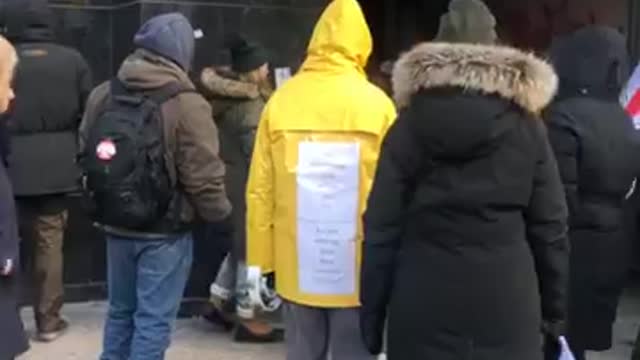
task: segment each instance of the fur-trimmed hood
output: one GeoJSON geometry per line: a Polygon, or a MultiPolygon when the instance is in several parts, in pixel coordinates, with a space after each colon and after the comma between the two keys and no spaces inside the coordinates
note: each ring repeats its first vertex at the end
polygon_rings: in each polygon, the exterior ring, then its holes
{"type": "Polygon", "coordinates": [[[497,95],[513,102],[532,113],[539,113],[554,99],[558,86],[558,79],[552,67],[544,61],[530,54],[512,48],[489,45],[455,44],[445,43],[423,43],[401,56],[394,68],[392,78],[395,99],[399,107],[406,107],[410,102],[412,96],[421,90],[448,87],[455,87],[497,95]]]}
{"type": "Polygon", "coordinates": [[[240,102],[261,100],[266,102],[271,95],[272,89],[267,87],[240,80],[237,75],[227,68],[223,68],[205,67],[202,72],[199,80],[199,89],[210,102],[212,107],[214,117],[219,116],[230,108],[240,102]]]}
{"type": "Polygon", "coordinates": [[[204,87],[208,95],[221,98],[246,99],[256,99],[261,96],[258,85],[238,80],[236,75],[229,71],[221,68],[207,67],[202,70],[200,79],[201,83],[204,87]]]}

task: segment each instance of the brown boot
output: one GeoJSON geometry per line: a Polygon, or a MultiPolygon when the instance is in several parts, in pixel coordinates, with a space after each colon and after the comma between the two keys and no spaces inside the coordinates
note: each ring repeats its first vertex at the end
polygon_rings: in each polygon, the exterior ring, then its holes
{"type": "Polygon", "coordinates": [[[239,322],[234,331],[234,341],[241,343],[269,343],[282,342],[284,339],[284,332],[279,329],[274,329],[272,326],[265,322],[254,320],[239,322]]]}
{"type": "Polygon", "coordinates": [[[66,333],[69,327],[69,323],[63,319],[58,319],[54,324],[48,325],[42,329],[38,329],[37,334],[35,340],[47,343],[55,341],[66,333]]]}

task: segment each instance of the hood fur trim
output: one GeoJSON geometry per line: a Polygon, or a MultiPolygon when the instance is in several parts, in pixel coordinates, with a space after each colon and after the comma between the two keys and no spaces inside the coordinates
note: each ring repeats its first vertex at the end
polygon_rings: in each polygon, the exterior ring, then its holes
{"type": "Polygon", "coordinates": [[[257,99],[261,95],[257,85],[234,79],[234,74],[223,69],[216,69],[212,67],[205,67],[202,72],[200,79],[201,83],[209,93],[214,96],[225,97],[240,99],[257,99]]]}
{"type": "Polygon", "coordinates": [[[458,87],[468,90],[479,91],[488,94],[495,94],[517,104],[529,112],[538,113],[550,103],[556,94],[558,86],[558,79],[551,65],[533,55],[512,48],[490,45],[455,44],[445,43],[423,43],[401,56],[394,67],[392,79],[396,102],[400,108],[409,105],[411,97],[420,90],[444,87],[458,87]]]}

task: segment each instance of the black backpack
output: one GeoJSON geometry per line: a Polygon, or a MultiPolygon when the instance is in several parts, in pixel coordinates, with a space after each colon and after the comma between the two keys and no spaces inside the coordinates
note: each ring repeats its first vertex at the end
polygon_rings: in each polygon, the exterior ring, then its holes
{"type": "MultiPolygon", "coordinates": [[[[155,231],[159,229],[171,231],[166,224],[169,207],[176,193],[175,185],[171,182],[166,168],[161,105],[181,93],[194,91],[174,82],[152,92],[134,92],[127,89],[118,79],[111,81],[111,94],[110,99],[89,130],[85,147],[80,163],[84,173],[83,186],[91,204],[94,220],[103,225],[138,231],[155,231]]],[[[179,216],[176,214],[175,218],[170,222],[177,226],[179,216]]]]}

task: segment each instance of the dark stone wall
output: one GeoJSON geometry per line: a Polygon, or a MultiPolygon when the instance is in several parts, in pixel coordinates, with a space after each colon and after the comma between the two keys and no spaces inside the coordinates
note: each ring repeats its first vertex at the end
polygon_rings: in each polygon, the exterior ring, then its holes
{"type": "MultiPolygon", "coordinates": [[[[191,20],[195,28],[201,28],[206,36],[198,41],[195,65],[196,71],[209,64],[225,64],[229,58],[223,47],[224,35],[233,32],[242,32],[251,38],[264,44],[268,51],[273,65],[297,67],[303,58],[308,39],[314,24],[321,11],[328,1],[324,0],[231,0],[223,1],[201,0],[197,1],[181,0],[48,0],[56,15],[56,32],[61,42],[80,49],[87,58],[93,68],[97,82],[106,80],[116,72],[121,62],[132,49],[131,41],[135,32],[145,20],[159,14],[176,11],[183,13],[191,20]]],[[[3,0],[7,1],[25,1],[23,0],[3,0]]]]}
{"type": "MultiPolygon", "coordinates": [[[[57,40],[66,45],[79,49],[84,55],[92,68],[96,84],[114,76],[122,61],[132,50],[132,37],[144,21],[153,16],[163,13],[177,11],[187,16],[196,28],[201,28],[206,36],[198,41],[194,69],[196,74],[204,65],[228,63],[228,56],[223,47],[224,35],[231,32],[241,32],[263,44],[268,49],[272,65],[298,67],[305,54],[306,46],[315,22],[328,0],[230,0],[222,1],[200,0],[47,0],[54,13],[54,23],[57,40]]],[[[67,286],[67,301],[80,301],[105,297],[106,291],[105,240],[94,228],[85,214],[80,196],[70,196],[68,200],[70,211],[70,222],[65,241],[65,282],[67,286]]],[[[201,227],[196,230],[195,258],[191,277],[186,296],[192,298],[207,297],[209,285],[214,278],[228,240],[214,229],[201,227]]],[[[31,263],[32,244],[23,243],[23,263],[27,272],[31,263]]],[[[3,22],[3,7],[10,1],[24,2],[28,0],[0,0],[0,29],[3,22]]]]}
{"type": "Polygon", "coordinates": [[[501,0],[485,0],[495,13],[500,25],[501,34],[504,40],[512,44],[541,51],[546,50],[555,36],[562,35],[588,25],[604,25],[616,28],[623,32],[628,32],[628,16],[629,6],[635,0],[523,0],[519,1],[501,0]]]}
{"type": "MultiPolygon", "coordinates": [[[[634,13],[637,18],[640,2],[633,0],[484,0],[496,16],[500,38],[504,42],[517,47],[543,51],[548,48],[553,38],[587,25],[595,24],[612,26],[628,34],[631,40],[634,30],[630,25],[630,18],[634,13]]],[[[374,56],[375,60],[386,60],[395,58],[398,53],[407,49],[417,42],[432,40],[437,33],[440,16],[447,10],[449,0],[419,0],[409,1],[387,0],[361,0],[376,40],[376,50],[374,56]]],[[[630,48],[638,48],[636,44],[630,42],[630,48]]]]}

